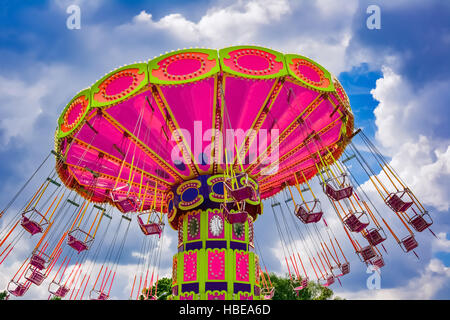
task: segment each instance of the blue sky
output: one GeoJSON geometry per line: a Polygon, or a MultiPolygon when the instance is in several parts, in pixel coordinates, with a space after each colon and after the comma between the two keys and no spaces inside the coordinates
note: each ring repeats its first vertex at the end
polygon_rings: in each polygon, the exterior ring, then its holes
{"type": "MultiPolygon", "coordinates": [[[[450,242],[449,238],[450,176],[450,139],[448,102],[450,98],[450,69],[448,61],[450,54],[450,3],[444,0],[423,1],[413,0],[383,1],[330,0],[306,1],[273,0],[179,1],[55,0],[51,1],[4,1],[0,7],[0,175],[0,204],[6,204],[11,196],[27,178],[53,145],[53,136],[58,116],[72,96],[118,66],[148,59],[167,51],[188,47],[203,47],[220,48],[230,45],[253,44],[269,47],[285,53],[299,53],[317,61],[337,76],[347,92],[356,118],[356,126],[363,128],[432,213],[435,223],[433,229],[440,239],[435,239],[429,234],[420,234],[419,261],[412,255],[402,255],[391,239],[388,245],[387,266],[382,269],[382,289],[367,290],[365,268],[355,256],[351,257],[352,273],[342,280],[343,286],[333,285],[336,293],[348,299],[378,298],[395,299],[448,299],[450,295],[450,242]],[[66,29],[66,8],[73,3],[79,5],[81,10],[81,30],[66,29]],[[368,30],[366,8],[375,3],[381,8],[381,30],[368,30]]],[[[276,255],[280,248],[270,207],[267,203],[266,211],[256,225],[258,240],[264,248],[263,255],[269,268],[279,273],[287,272],[276,255]]],[[[137,261],[133,253],[139,251],[141,239],[131,239],[126,245],[122,270],[112,294],[118,298],[127,298],[129,278],[137,261]]],[[[26,254],[25,249],[10,256],[0,268],[0,288],[4,287],[26,254]]],[[[161,269],[169,273],[177,235],[169,231],[161,269]]],[[[27,298],[46,298],[45,288],[33,288],[27,298]]],[[[23,248],[30,244],[24,239],[23,248]]]]}

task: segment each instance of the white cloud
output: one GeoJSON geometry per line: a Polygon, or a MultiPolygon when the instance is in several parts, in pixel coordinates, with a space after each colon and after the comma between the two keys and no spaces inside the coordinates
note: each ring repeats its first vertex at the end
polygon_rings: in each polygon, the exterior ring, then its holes
{"type": "Polygon", "coordinates": [[[392,157],[391,165],[397,170],[399,174],[424,203],[431,205],[442,211],[448,210],[450,205],[450,140],[445,129],[446,124],[446,107],[441,101],[436,100],[436,96],[440,97],[447,92],[448,83],[435,84],[431,83],[418,90],[413,90],[407,81],[387,67],[383,67],[383,78],[377,79],[376,88],[371,91],[372,95],[379,103],[374,112],[376,119],[375,123],[377,127],[376,137],[385,154],[392,157]]]}
{"type": "Polygon", "coordinates": [[[450,240],[448,239],[447,238],[447,233],[443,232],[441,232],[436,235],[438,239],[436,239],[433,243],[433,251],[436,252],[444,252],[449,253],[450,251],[450,240]]]}
{"type": "Polygon", "coordinates": [[[176,38],[185,42],[200,43],[212,46],[223,46],[224,43],[239,43],[251,40],[257,33],[260,26],[279,21],[283,16],[289,13],[289,3],[284,0],[263,0],[261,1],[238,1],[226,7],[217,7],[209,9],[203,17],[197,22],[190,21],[182,15],[178,13],[169,14],[163,17],[159,21],[154,21],[152,15],[144,10],[134,17],[132,22],[133,27],[166,30],[176,38]]]}
{"type": "Polygon", "coordinates": [[[346,1],[344,5],[338,5],[333,1],[324,0],[316,3],[307,1],[267,0],[238,1],[227,5],[210,7],[198,21],[192,21],[179,13],[170,13],[156,21],[151,13],[144,10],[134,16],[131,22],[116,27],[117,35],[121,37],[127,37],[131,34],[151,36],[157,38],[171,39],[178,47],[193,46],[220,48],[232,45],[248,44],[266,46],[285,53],[298,53],[309,57],[321,63],[332,72],[337,74],[353,65],[353,61],[346,58],[346,51],[351,38],[351,19],[357,8],[357,1],[346,1]]]}
{"type": "Polygon", "coordinates": [[[381,289],[353,291],[348,291],[337,289],[336,294],[350,300],[382,299],[389,300],[426,300],[435,298],[437,293],[448,284],[450,279],[450,268],[445,266],[439,259],[431,259],[429,263],[419,276],[414,278],[410,279],[406,285],[393,288],[383,288],[383,280],[381,280],[381,289]]]}
{"type": "MultiPolygon", "coordinates": [[[[32,76],[25,72],[19,76],[19,73],[6,76],[0,74],[0,129],[2,133],[2,141],[0,141],[0,146],[6,146],[11,138],[17,137],[23,140],[29,141],[36,138],[36,131],[35,124],[38,118],[45,114],[56,114],[57,110],[61,110],[66,106],[59,103],[63,102],[68,103],[71,92],[74,96],[79,90],[72,90],[62,79],[70,79],[76,83],[78,82],[73,76],[70,67],[59,64],[48,65],[36,64],[34,67],[34,72],[32,76]]],[[[53,126],[52,131],[56,126],[57,116],[52,123],[53,126]]],[[[49,140],[51,146],[52,136],[49,140]]]]}

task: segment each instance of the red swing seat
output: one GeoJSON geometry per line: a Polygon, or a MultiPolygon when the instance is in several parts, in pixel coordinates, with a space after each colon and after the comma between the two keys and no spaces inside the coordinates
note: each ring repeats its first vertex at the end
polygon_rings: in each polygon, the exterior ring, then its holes
{"type": "Polygon", "coordinates": [[[46,269],[51,262],[52,260],[49,256],[42,252],[36,249],[35,249],[32,254],[31,258],[30,259],[30,265],[31,265],[40,270],[46,269]]]}
{"type": "Polygon", "coordinates": [[[224,217],[228,223],[233,224],[240,223],[244,223],[246,222],[248,218],[248,214],[246,211],[242,211],[231,213],[228,209],[226,205],[222,204],[221,205],[221,206],[224,217]]]}
{"type": "Polygon", "coordinates": [[[22,213],[21,224],[24,229],[32,235],[43,232],[44,226],[48,225],[48,222],[46,218],[38,211],[34,208],[31,209],[26,211],[22,213]],[[33,215],[38,217],[38,219],[33,219],[33,215]],[[42,220],[39,223],[38,220],[42,220]]]}
{"type": "Polygon", "coordinates": [[[376,256],[376,254],[371,245],[370,245],[360,249],[357,253],[359,257],[362,262],[366,262],[376,256]]]}
{"type": "Polygon", "coordinates": [[[272,299],[274,295],[275,289],[273,286],[270,290],[263,289],[262,294],[264,300],[270,300],[272,299]]]}
{"type": "Polygon", "coordinates": [[[381,267],[385,266],[384,260],[381,256],[377,255],[369,261],[370,263],[371,264],[379,268],[383,268],[381,267]]]}
{"type": "Polygon", "coordinates": [[[411,199],[408,188],[403,191],[397,192],[389,194],[389,195],[385,200],[386,203],[393,211],[398,212],[404,212],[410,208],[413,204],[413,201],[408,201],[405,199],[407,198],[411,199]]]}
{"type": "Polygon", "coordinates": [[[343,220],[344,224],[348,227],[350,231],[355,232],[360,232],[368,226],[370,222],[369,221],[366,213],[364,212],[358,212],[354,213],[350,213],[345,216],[343,220]],[[367,221],[363,221],[363,219],[365,220],[367,221]]]}
{"type": "Polygon", "coordinates": [[[301,205],[297,205],[295,209],[295,214],[304,224],[313,223],[317,223],[322,217],[323,213],[320,206],[320,202],[318,199],[314,199],[314,201],[306,202],[302,203],[301,205]],[[309,210],[306,208],[310,208],[309,210]]]}
{"type": "Polygon", "coordinates": [[[42,284],[46,277],[44,273],[42,273],[39,269],[33,268],[35,267],[30,266],[27,271],[26,271],[24,276],[25,278],[26,279],[38,286],[42,284]]]}
{"type": "Polygon", "coordinates": [[[22,296],[26,293],[29,288],[29,285],[26,285],[26,283],[22,284],[18,282],[14,281],[10,281],[8,284],[8,285],[7,289],[9,293],[17,297],[21,297],[22,296]]]}
{"type": "Polygon", "coordinates": [[[109,299],[109,295],[103,292],[102,292],[95,290],[91,290],[89,297],[90,297],[90,300],[107,300],[109,299]]]}
{"type": "Polygon", "coordinates": [[[329,179],[325,182],[324,189],[325,194],[329,197],[336,201],[342,200],[343,199],[348,198],[352,195],[353,191],[353,187],[349,185],[346,181],[346,175],[344,174],[339,177],[329,179]],[[341,178],[343,182],[341,183],[339,182],[339,178],[341,178]]]}
{"type": "Polygon", "coordinates": [[[79,253],[83,251],[88,250],[94,239],[93,237],[84,231],[78,228],[77,228],[73,230],[68,234],[68,242],[67,240],[68,245],[74,249],[79,253]],[[85,238],[85,241],[80,239],[85,238]]]}
{"type": "Polygon", "coordinates": [[[137,211],[138,207],[138,204],[134,198],[129,196],[129,193],[131,189],[131,185],[127,183],[127,184],[124,185],[120,187],[114,189],[109,191],[111,199],[116,205],[119,210],[124,213],[135,211],[137,211]],[[124,191],[126,193],[120,192],[123,190],[127,188],[128,186],[128,189],[124,191]]]}
{"type": "Polygon", "coordinates": [[[237,188],[233,188],[233,180],[235,179],[230,178],[226,179],[225,183],[224,184],[227,190],[227,193],[230,194],[233,199],[237,202],[248,200],[252,198],[254,194],[253,188],[248,183],[248,178],[247,174],[240,174],[236,176],[235,180],[238,184],[237,188]],[[245,182],[241,185],[241,180],[244,176],[245,178],[245,182]]]}
{"type": "Polygon", "coordinates": [[[348,274],[350,271],[350,264],[348,262],[344,262],[346,263],[341,264],[340,268],[341,274],[341,276],[344,275],[348,274]]]}
{"type": "Polygon", "coordinates": [[[60,284],[61,283],[51,282],[48,289],[48,291],[52,294],[60,298],[64,298],[66,295],[70,290],[70,289],[65,286],[60,284]]]}
{"type": "Polygon", "coordinates": [[[294,290],[297,294],[298,295],[300,290],[301,290],[307,287],[309,282],[308,278],[306,277],[301,280],[300,286],[294,288],[294,290]]]}
{"type": "Polygon", "coordinates": [[[409,252],[414,249],[418,247],[418,243],[413,235],[409,235],[401,240],[400,245],[404,252],[409,252]]]}
{"type": "Polygon", "coordinates": [[[433,224],[433,221],[427,211],[425,213],[419,214],[414,215],[408,222],[416,231],[421,232],[428,228],[429,227],[433,224]],[[425,217],[429,217],[426,220],[425,217]]]}
{"type": "Polygon", "coordinates": [[[379,228],[373,228],[367,231],[367,232],[364,236],[372,246],[375,246],[381,243],[387,239],[386,235],[381,227],[377,227],[379,228]],[[383,235],[379,232],[381,231],[383,234],[383,235]]]}
{"type": "Polygon", "coordinates": [[[152,214],[150,213],[142,213],[138,215],[137,214],[137,218],[139,226],[142,232],[146,235],[151,235],[158,234],[160,238],[163,229],[164,223],[160,222],[159,223],[155,222],[150,222],[152,223],[145,224],[142,219],[141,216],[145,214],[152,214]]]}
{"type": "Polygon", "coordinates": [[[126,213],[130,212],[137,211],[138,205],[134,198],[129,197],[127,198],[117,202],[116,204],[118,208],[121,212],[126,213]]]}
{"type": "Polygon", "coordinates": [[[323,280],[326,280],[322,283],[320,284],[324,287],[327,287],[331,285],[335,282],[335,276],[333,275],[325,275],[325,279],[323,280]]]}

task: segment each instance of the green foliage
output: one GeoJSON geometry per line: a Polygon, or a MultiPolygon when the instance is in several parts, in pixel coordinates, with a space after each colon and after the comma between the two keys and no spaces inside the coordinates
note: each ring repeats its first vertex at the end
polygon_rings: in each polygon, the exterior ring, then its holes
{"type": "Polygon", "coordinates": [[[54,296],[49,300],[62,300],[61,297],[55,296],[54,296]]]}
{"type": "MultiPolygon", "coordinates": [[[[171,290],[172,280],[169,278],[165,277],[158,280],[158,284],[156,289],[156,285],[153,285],[152,289],[148,295],[150,299],[150,295],[154,295],[155,291],[157,292],[157,300],[167,300],[167,297],[171,294],[171,290]]],[[[139,300],[145,300],[145,296],[146,297],[148,292],[148,288],[144,288],[141,295],[140,294],[139,300]]]]}
{"type": "Polygon", "coordinates": [[[6,290],[2,292],[0,292],[0,300],[6,300],[8,296],[8,292],[6,290]]]}
{"type": "MultiPolygon", "coordinates": [[[[342,300],[342,298],[335,296],[332,290],[327,287],[323,287],[316,282],[311,281],[305,289],[299,291],[298,297],[293,289],[293,288],[299,286],[300,282],[296,281],[292,282],[289,277],[290,276],[280,277],[271,272],[270,277],[270,281],[275,288],[274,295],[272,300],[328,300],[333,299],[338,300],[342,300]]],[[[169,278],[162,278],[158,280],[157,295],[157,300],[167,300],[171,293],[171,288],[172,280],[169,278]]],[[[139,298],[141,300],[145,300],[148,288],[142,290],[142,293],[139,298]]],[[[151,291],[153,296],[156,288],[154,284],[151,291]]],[[[267,280],[267,275],[265,275],[265,276],[267,280]]]]}
{"type": "MultiPolygon", "coordinates": [[[[275,288],[274,295],[272,300],[328,300],[333,299],[334,294],[332,290],[327,287],[323,287],[316,282],[311,281],[306,288],[300,290],[298,296],[293,289],[298,286],[300,286],[300,282],[296,281],[292,282],[290,278],[286,274],[286,277],[280,277],[271,272],[270,276],[270,280],[272,284],[275,288]]],[[[340,297],[334,297],[335,300],[340,300],[340,297]]],[[[267,275],[265,275],[265,276],[267,280],[267,275]]]]}

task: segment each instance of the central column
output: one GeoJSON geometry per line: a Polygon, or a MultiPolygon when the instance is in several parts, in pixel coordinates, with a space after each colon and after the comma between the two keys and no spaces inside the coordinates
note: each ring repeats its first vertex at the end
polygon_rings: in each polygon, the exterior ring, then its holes
{"type": "MultiPolygon", "coordinates": [[[[249,178],[249,182],[254,190],[254,194],[252,198],[245,201],[245,210],[248,214],[247,222],[231,224],[225,218],[220,206],[224,203],[224,175],[203,175],[175,186],[169,194],[167,200],[169,222],[172,228],[178,231],[178,252],[173,257],[172,290],[172,298],[178,300],[247,300],[260,299],[261,288],[259,276],[260,272],[259,259],[254,250],[253,224],[257,217],[262,211],[258,185],[254,180],[249,178]]],[[[227,202],[232,203],[234,199],[228,198],[227,202]]]]}

